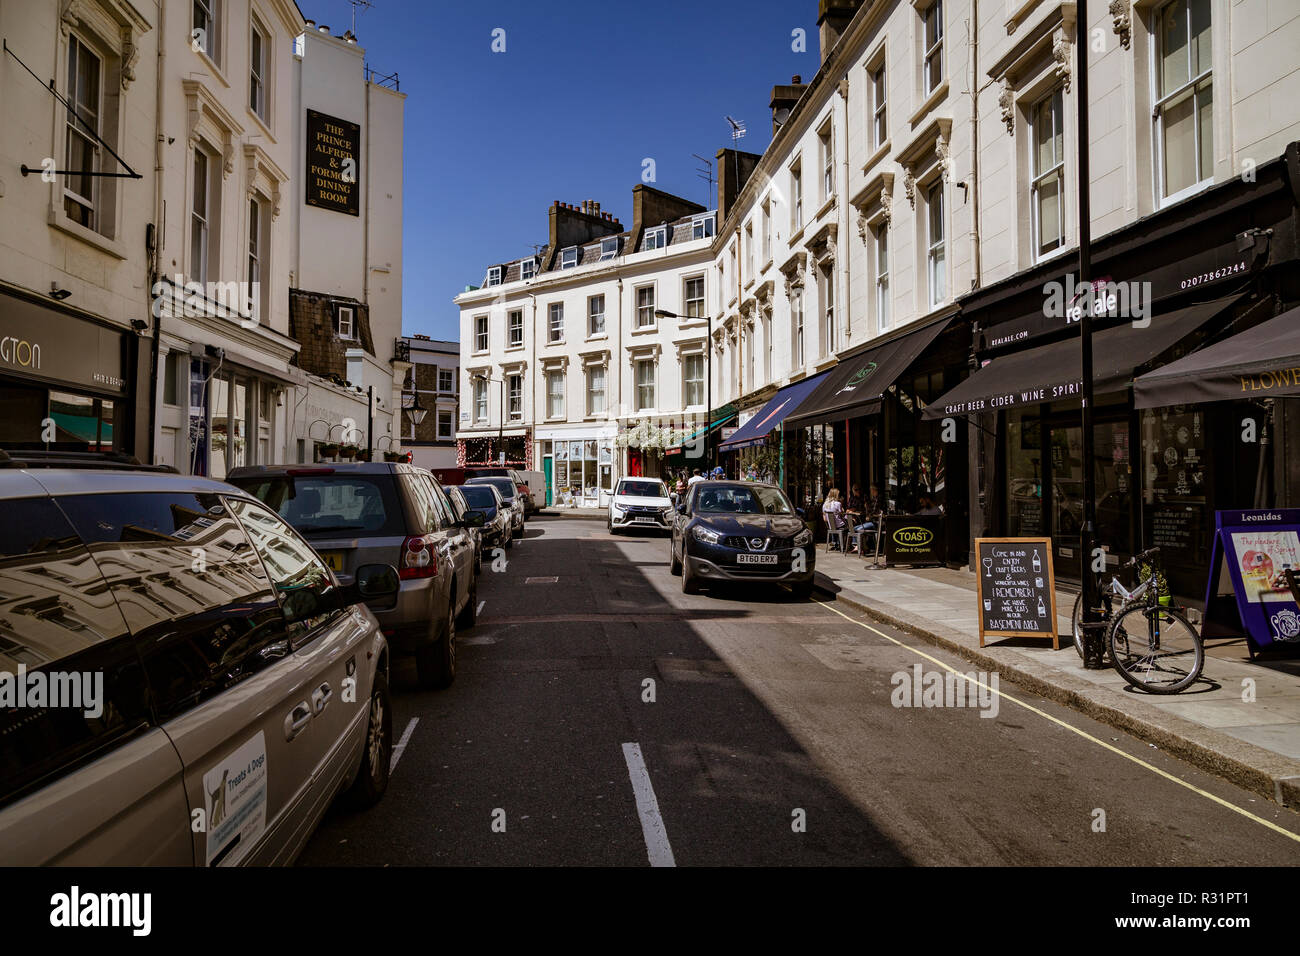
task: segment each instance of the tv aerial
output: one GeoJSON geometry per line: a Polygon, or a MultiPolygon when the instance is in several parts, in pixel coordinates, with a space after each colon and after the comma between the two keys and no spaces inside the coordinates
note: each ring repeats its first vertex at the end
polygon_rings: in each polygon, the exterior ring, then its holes
{"type": "Polygon", "coordinates": [[[355,38],[356,34],[356,21],[359,6],[363,11],[372,7],[374,5],[368,0],[348,0],[352,7],[351,32],[355,38]]]}
{"type": "Polygon", "coordinates": [[[733,147],[746,133],[746,128],[744,123],[733,118],[729,114],[725,118],[731,128],[731,132],[733,143],[733,147]]]}
{"type": "Polygon", "coordinates": [[[697,177],[705,181],[708,189],[708,195],[705,202],[712,199],[713,193],[713,188],[715,180],[713,174],[713,165],[711,161],[692,152],[693,157],[700,161],[703,165],[697,168],[697,177]]]}

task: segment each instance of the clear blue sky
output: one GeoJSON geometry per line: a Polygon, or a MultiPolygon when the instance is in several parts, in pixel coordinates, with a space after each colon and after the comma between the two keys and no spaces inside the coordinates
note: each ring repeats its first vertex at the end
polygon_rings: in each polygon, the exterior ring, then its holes
{"type": "MultiPolygon", "coordinates": [[[[554,200],[573,203],[592,198],[630,227],[632,187],[640,181],[644,157],[656,160],[656,187],[714,207],[692,153],[714,160],[716,150],[731,143],[726,114],[748,125],[740,148],[761,153],[770,140],[770,90],[797,73],[809,82],[819,67],[815,0],[541,0],[373,0],[372,8],[358,11],[356,33],[370,63],[383,74],[397,71],[406,98],[404,164],[404,332],[456,339],[459,319],[452,298],[468,284],[479,285],[488,264],[522,256],[547,239],[547,209],[554,200]],[[792,52],[792,30],[805,29],[807,53],[792,52]],[[492,53],[492,30],[505,29],[506,52],[492,53]]],[[[345,0],[297,0],[304,15],[340,34],[350,26],[352,6],[345,0]]]]}

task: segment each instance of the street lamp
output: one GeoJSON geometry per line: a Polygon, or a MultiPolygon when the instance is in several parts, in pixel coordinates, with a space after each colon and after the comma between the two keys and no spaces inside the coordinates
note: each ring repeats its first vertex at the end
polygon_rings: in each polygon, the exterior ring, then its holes
{"type": "Polygon", "coordinates": [[[502,463],[504,463],[504,428],[505,406],[505,380],[492,379],[485,374],[479,374],[471,377],[476,381],[498,383],[501,387],[500,392],[499,415],[499,430],[497,451],[502,463]]]}
{"type": "MultiPolygon", "coordinates": [[[[705,347],[706,369],[706,410],[705,433],[705,459],[706,467],[712,464],[710,444],[712,417],[711,388],[712,378],[711,364],[712,346],[712,315],[706,315],[707,326],[705,347]]],[[[674,319],[693,319],[698,317],[685,317],[666,310],[656,309],[654,314],[657,318],[674,319]]]]}

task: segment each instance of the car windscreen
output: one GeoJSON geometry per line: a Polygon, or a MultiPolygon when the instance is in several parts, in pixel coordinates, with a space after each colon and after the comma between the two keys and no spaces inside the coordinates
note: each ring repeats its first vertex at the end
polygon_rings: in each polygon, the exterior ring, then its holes
{"type": "Polygon", "coordinates": [[[365,536],[394,536],[405,534],[405,523],[395,484],[390,476],[335,475],[243,477],[234,483],[273,509],[294,528],[307,537],[322,537],[338,534],[365,536]]]}
{"type": "Polygon", "coordinates": [[[641,497],[650,497],[663,498],[667,497],[667,491],[662,481],[635,480],[624,480],[619,482],[614,494],[641,497]]]}
{"type": "Polygon", "coordinates": [[[490,485],[484,484],[473,485],[469,484],[459,486],[460,492],[471,509],[495,509],[497,505],[497,500],[490,485]]]}
{"type": "Polygon", "coordinates": [[[508,478],[483,478],[479,479],[471,479],[466,485],[481,484],[479,485],[489,484],[496,488],[501,493],[502,497],[508,501],[516,496],[516,488],[513,482],[508,478]]]}
{"type": "Polygon", "coordinates": [[[726,513],[780,515],[793,515],[794,511],[785,495],[776,488],[758,486],[754,487],[707,487],[700,490],[694,510],[701,513],[726,513]]]}

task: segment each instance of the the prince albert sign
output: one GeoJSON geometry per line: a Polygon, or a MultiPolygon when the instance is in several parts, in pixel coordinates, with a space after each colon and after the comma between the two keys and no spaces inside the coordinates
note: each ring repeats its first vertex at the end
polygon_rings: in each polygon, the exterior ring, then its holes
{"type": "Polygon", "coordinates": [[[359,216],[360,142],[360,126],[356,124],[309,109],[306,112],[306,204],[312,206],[355,216],[359,216]]]}

